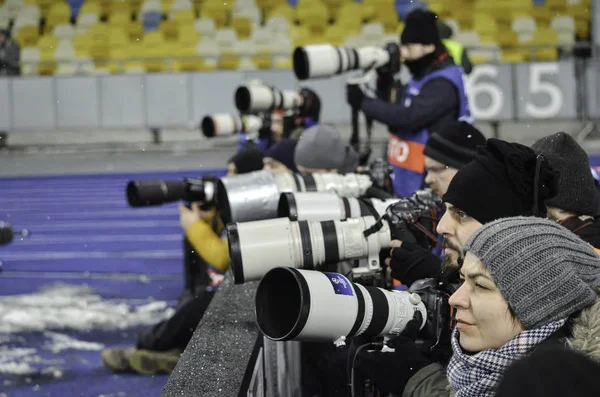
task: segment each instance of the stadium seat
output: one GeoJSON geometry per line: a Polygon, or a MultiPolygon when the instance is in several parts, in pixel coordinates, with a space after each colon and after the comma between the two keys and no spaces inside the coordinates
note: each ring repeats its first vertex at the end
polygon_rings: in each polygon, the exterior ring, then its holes
{"type": "Polygon", "coordinates": [[[220,48],[216,41],[213,39],[204,38],[198,45],[196,49],[196,53],[201,56],[204,67],[208,70],[217,68],[220,54],[220,48]]]}
{"type": "Polygon", "coordinates": [[[22,25],[19,27],[15,26],[12,33],[14,40],[22,47],[28,47],[36,45],[39,37],[39,26],[37,25],[27,24],[29,25],[22,25]]]}
{"type": "Polygon", "coordinates": [[[155,12],[162,13],[162,5],[160,1],[158,0],[145,0],[142,4],[140,11],[142,14],[146,12],[155,12]]]}
{"type": "Polygon", "coordinates": [[[38,44],[38,48],[40,52],[40,63],[37,68],[37,73],[41,75],[53,75],[57,67],[56,63],[54,61],[54,54],[59,43],[59,39],[53,36],[49,35],[45,35],[39,38],[38,44]]]}
{"type": "Polygon", "coordinates": [[[222,4],[214,6],[214,3],[210,5],[207,3],[202,10],[202,14],[201,14],[203,18],[209,18],[213,19],[215,24],[216,28],[220,28],[225,27],[228,21],[229,17],[229,10],[225,8],[222,4]]]}
{"type": "Polygon", "coordinates": [[[170,41],[174,41],[178,40],[179,34],[179,25],[177,21],[171,20],[166,20],[161,22],[158,29],[164,36],[165,40],[170,41]]]}
{"type": "Polygon", "coordinates": [[[36,47],[26,47],[21,50],[21,60],[20,58],[21,66],[21,73],[24,75],[30,75],[37,74],[37,67],[41,59],[41,55],[39,49],[36,47]]]}
{"type": "Polygon", "coordinates": [[[189,0],[175,0],[172,5],[171,8],[171,13],[173,13],[180,10],[189,10],[194,11],[193,3],[189,0]]]}
{"type": "Polygon", "coordinates": [[[39,21],[41,17],[41,11],[38,5],[27,5],[19,9],[17,15],[17,19],[22,16],[27,16],[33,18],[31,19],[39,22],[39,21]]]}
{"type": "Polygon", "coordinates": [[[77,25],[80,26],[84,27],[88,27],[99,22],[100,19],[99,14],[87,13],[85,14],[80,14],[77,18],[77,25]]]}
{"type": "Polygon", "coordinates": [[[244,8],[239,10],[234,10],[231,15],[232,18],[241,17],[246,18],[250,20],[253,26],[259,26],[263,20],[262,13],[259,8],[244,8]]]}
{"type": "Polygon", "coordinates": [[[149,31],[142,38],[139,56],[145,60],[143,64],[146,71],[151,73],[156,72],[162,72],[168,70],[168,64],[164,58],[168,55],[167,51],[167,43],[164,39],[162,34],[158,31],[149,31]]]}
{"type": "Polygon", "coordinates": [[[480,45],[481,41],[479,33],[474,31],[463,31],[456,34],[453,39],[461,43],[466,47],[476,47],[480,45]]]}
{"type": "Polygon", "coordinates": [[[385,3],[375,9],[375,14],[374,19],[379,22],[383,24],[386,33],[390,33],[395,32],[398,24],[399,18],[393,3],[385,3]]]}
{"type": "Polygon", "coordinates": [[[76,53],[74,48],[70,40],[61,40],[58,45],[56,50],[54,53],[54,59],[57,63],[57,69],[54,74],[74,74],[77,72],[76,57],[76,53]]]}
{"type": "Polygon", "coordinates": [[[144,30],[148,32],[152,31],[156,31],[162,21],[162,12],[154,10],[148,11],[142,11],[141,15],[141,19],[144,30]]]}
{"type": "Polygon", "coordinates": [[[70,24],[62,24],[55,26],[55,27],[53,31],[53,35],[60,39],[72,39],[75,35],[75,28],[70,24]]]}
{"type": "Polygon", "coordinates": [[[289,20],[285,16],[279,15],[274,15],[269,17],[265,23],[265,28],[273,32],[277,33],[288,34],[289,32],[289,20]]]}
{"type": "Polygon", "coordinates": [[[512,30],[518,34],[520,41],[528,41],[532,39],[535,32],[537,28],[535,20],[531,17],[519,17],[514,19],[511,26],[512,30]]]}
{"type": "Polygon", "coordinates": [[[207,18],[202,18],[197,20],[194,24],[194,29],[203,36],[210,37],[214,37],[216,34],[216,27],[213,19],[207,18]]]}
{"type": "Polygon", "coordinates": [[[455,34],[461,31],[461,28],[459,22],[454,19],[446,19],[442,22],[446,23],[452,30],[453,32],[453,34],[455,34]]]}
{"type": "Polygon", "coordinates": [[[536,30],[532,38],[528,40],[520,40],[520,44],[526,48],[533,48],[538,47],[549,46],[552,48],[543,48],[528,50],[528,59],[536,61],[552,61],[558,59],[558,51],[556,47],[559,43],[558,33],[548,28],[536,30]]]}
{"type": "Polygon", "coordinates": [[[85,14],[91,14],[102,15],[102,8],[98,2],[90,1],[85,1],[79,10],[78,17],[85,14]]]}
{"type": "Polygon", "coordinates": [[[253,24],[248,18],[242,17],[234,17],[231,21],[231,26],[236,32],[237,37],[241,39],[246,39],[250,37],[252,32],[253,24]]]}
{"type": "Polygon", "coordinates": [[[126,12],[112,12],[108,18],[108,22],[110,25],[123,26],[128,25],[131,21],[131,14],[130,14],[126,12]]]}
{"type": "Polygon", "coordinates": [[[61,24],[70,22],[71,14],[71,10],[69,6],[66,2],[60,1],[57,0],[51,7],[46,18],[45,32],[49,33],[53,30],[55,26],[61,24]]]}
{"type": "Polygon", "coordinates": [[[344,27],[335,24],[333,25],[329,25],[326,30],[323,36],[323,41],[332,44],[336,46],[342,46],[346,37],[347,33],[344,27]]]}
{"type": "Polygon", "coordinates": [[[338,14],[338,18],[336,20],[336,25],[344,27],[348,35],[359,34],[361,30],[362,26],[362,17],[358,14],[354,14],[348,13],[343,10],[338,14]]]}
{"type": "Polygon", "coordinates": [[[202,37],[194,28],[193,26],[188,25],[184,25],[179,28],[178,43],[183,44],[190,45],[195,47],[200,41],[202,37]]]}
{"type": "Polygon", "coordinates": [[[170,19],[178,23],[183,24],[193,24],[195,21],[195,15],[193,10],[191,9],[180,9],[171,13],[171,15],[170,19]]]}
{"type": "Polygon", "coordinates": [[[295,19],[295,9],[291,7],[288,5],[281,5],[276,7],[269,12],[268,11],[268,16],[269,18],[275,16],[281,16],[285,18],[292,23],[295,19]]]}

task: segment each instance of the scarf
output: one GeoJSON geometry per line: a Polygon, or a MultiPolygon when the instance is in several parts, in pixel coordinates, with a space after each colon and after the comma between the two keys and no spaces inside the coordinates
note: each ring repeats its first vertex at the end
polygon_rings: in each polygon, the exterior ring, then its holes
{"type": "Polygon", "coordinates": [[[538,328],[524,331],[520,333],[499,349],[488,349],[472,355],[463,352],[459,344],[459,336],[457,328],[453,331],[452,340],[453,355],[447,369],[447,375],[456,397],[488,397],[493,396],[497,385],[508,366],[513,362],[529,353],[532,349],[552,335],[564,325],[567,320],[563,319],[548,324],[538,328]]]}

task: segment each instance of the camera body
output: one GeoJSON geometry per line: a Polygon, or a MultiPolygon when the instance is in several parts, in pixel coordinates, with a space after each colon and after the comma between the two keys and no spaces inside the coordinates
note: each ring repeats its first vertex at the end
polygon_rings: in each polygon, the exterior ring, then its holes
{"type": "Polygon", "coordinates": [[[420,344],[425,346],[428,350],[433,351],[438,347],[442,347],[444,343],[450,340],[450,335],[453,328],[453,316],[452,309],[448,301],[451,294],[451,288],[437,280],[431,278],[415,281],[407,292],[418,294],[427,309],[426,326],[421,330],[420,337],[420,344]]]}

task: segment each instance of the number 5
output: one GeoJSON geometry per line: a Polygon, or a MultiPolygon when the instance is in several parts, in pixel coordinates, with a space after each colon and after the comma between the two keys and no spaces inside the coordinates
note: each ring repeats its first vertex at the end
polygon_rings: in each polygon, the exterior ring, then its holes
{"type": "Polygon", "coordinates": [[[564,101],[562,92],[559,87],[549,82],[541,80],[544,74],[558,74],[559,68],[558,63],[532,63],[530,67],[529,90],[532,97],[537,94],[540,95],[547,95],[549,98],[549,104],[544,106],[538,106],[531,102],[525,103],[525,110],[529,116],[536,118],[548,118],[557,116],[561,109],[564,101]]]}
{"type": "Polygon", "coordinates": [[[473,69],[473,73],[466,79],[466,88],[469,99],[469,104],[472,115],[474,119],[488,120],[492,120],[499,115],[503,107],[503,100],[502,91],[498,85],[491,82],[476,82],[480,77],[485,76],[496,78],[498,75],[498,69],[490,65],[478,65],[473,69]],[[490,99],[490,104],[486,107],[479,107],[476,100],[479,95],[487,95],[490,99]]]}

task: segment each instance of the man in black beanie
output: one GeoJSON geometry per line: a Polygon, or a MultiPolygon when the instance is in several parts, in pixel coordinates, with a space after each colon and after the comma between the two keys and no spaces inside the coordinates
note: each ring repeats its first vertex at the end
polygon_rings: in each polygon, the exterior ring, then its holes
{"type": "Polygon", "coordinates": [[[546,202],[548,217],[558,222],[575,233],[581,238],[595,247],[600,249],[600,219],[597,215],[595,181],[591,173],[588,156],[581,146],[569,135],[563,132],[558,133],[545,137],[535,142],[531,147],[534,151],[547,157],[553,167],[560,172],[557,195],[546,202]]]}
{"type": "MultiPolygon", "coordinates": [[[[430,136],[424,148],[426,177],[425,182],[440,197],[446,193],[449,185],[456,174],[475,157],[477,147],[486,145],[486,139],[480,131],[470,124],[463,121],[452,121],[430,136]]],[[[439,275],[440,267],[440,261],[438,257],[415,243],[394,240],[391,244],[392,253],[386,262],[390,269],[392,278],[399,281],[408,286],[417,280],[439,275]]]]}
{"type": "Polygon", "coordinates": [[[347,100],[352,108],[362,111],[367,118],[386,124],[390,132],[390,141],[388,147],[388,160],[394,169],[394,190],[397,196],[404,197],[408,196],[421,187],[425,168],[423,152],[424,146],[431,132],[452,121],[461,120],[472,122],[468,101],[464,85],[464,77],[462,69],[454,63],[446,48],[442,44],[436,24],[437,16],[429,11],[415,10],[407,16],[401,38],[401,58],[414,78],[401,90],[394,90],[390,85],[382,86],[383,79],[378,79],[377,95],[371,91],[364,79],[350,81],[347,87],[347,100]]]}
{"type": "Polygon", "coordinates": [[[426,144],[423,153],[425,157],[425,171],[426,175],[425,182],[433,191],[441,197],[445,194],[449,184],[458,171],[460,169],[467,164],[474,158],[477,147],[485,145],[486,139],[482,133],[472,125],[464,121],[451,121],[439,130],[431,135],[426,144]]]}

